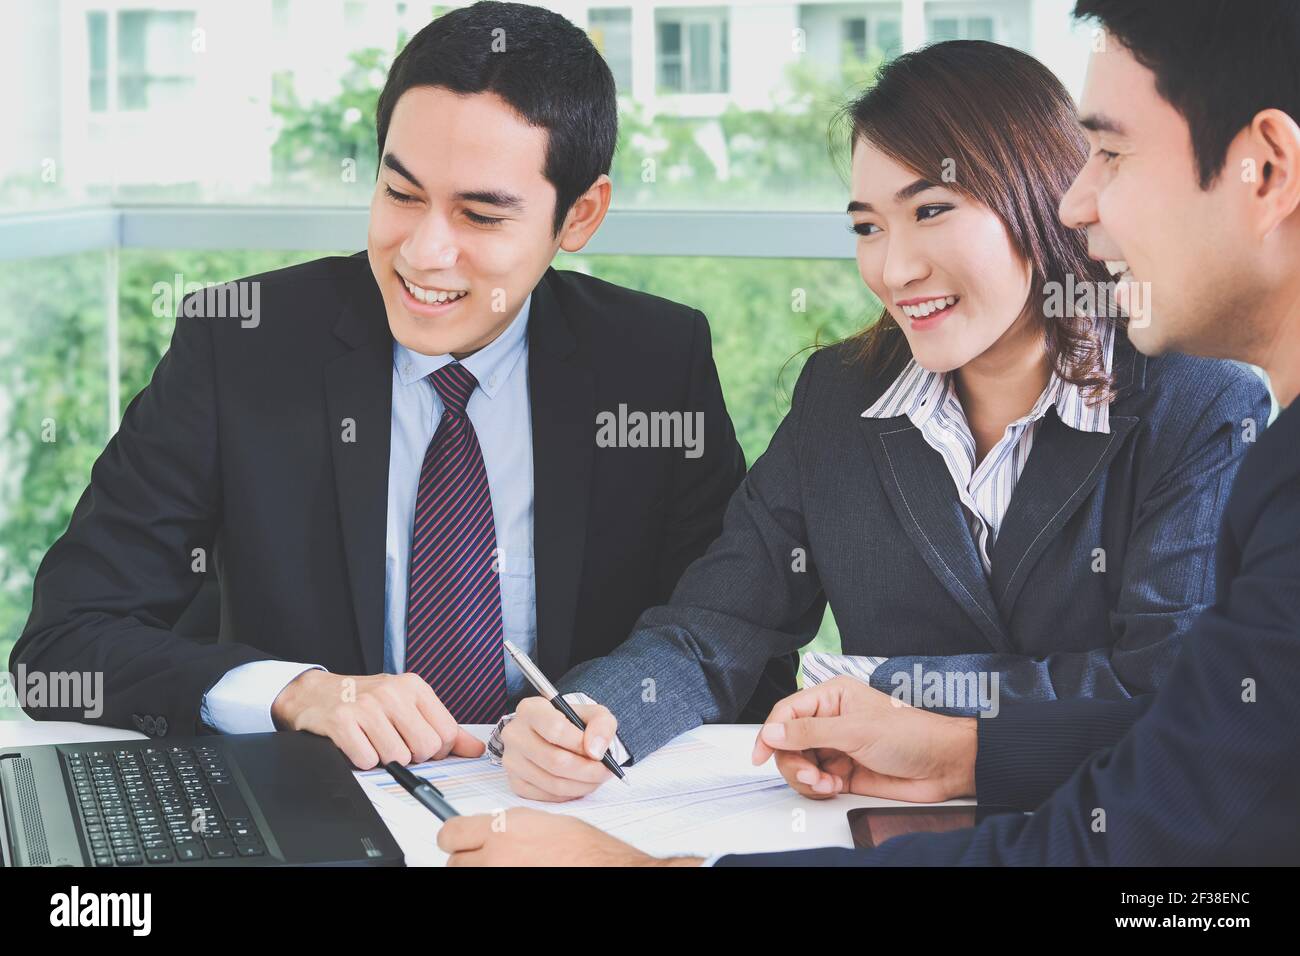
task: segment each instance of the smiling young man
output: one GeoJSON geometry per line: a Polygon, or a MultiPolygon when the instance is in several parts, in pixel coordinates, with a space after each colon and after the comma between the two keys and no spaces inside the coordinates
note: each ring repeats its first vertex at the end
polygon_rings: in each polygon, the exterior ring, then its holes
{"type": "MultiPolygon", "coordinates": [[[[868,853],[839,848],[721,857],[721,865],[1014,864],[1203,865],[1300,863],[1300,411],[1300,58],[1300,6],[1286,0],[1246,5],[1219,0],[1185,0],[1175,6],[1149,0],[1079,0],[1075,14],[1100,20],[1106,43],[1092,58],[1079,112],[1092,154],[1059,207],[1062,221],[1087,233],[1091,257],[1112,261],[1127,281],[1150,284],[1146,320],[1129,326],[1133,343],[1151,355],[1176,350],[1255,363],[1267,371],[1282,412],[1248,452],[1234,484],[1218,540],[1216,603],[1196,620],[1168,677],[1152,696],[1114,701],[1088,699],[1007,705],[995,719],[953,718],[912,708],[896,708],[887,696],[847,677],[805,690],[779,705],[761,731],[754,759],[780,752],[783,772],[804,794],[823,798],[854,787],[854,777],[871,778],[875,794],[924,801],[975,794],[984,803],[1011,800],[1035,813],[999,815],[972,829],[897,837],[868,853]]],[[[510,810],[504,827],[490,817],[461,817],[443,826],[438,841],[454,863],[699,864],[699,859],[656,860],[574,819],[510,810]]]]}
{"type": "MultiPolygon", "coordinates": [[[[379,164],[365,253],[316,261],[243,280],[261,286],[256,323],[202,316],[201,298],[186,299],[168,352],[98,462],[66,533],[50,550],[37,575],[32,616],[11,660],[31,671],[104,671],[103,721],[156,735],[301,729],[330,737],[359,768],[484,750],[459,724],[495,722],[527,686],[502,649],[509,639],[553,675],[613,648],[645,608],[665,601],[682,571],[717,536],[725,503],[744,475],[744,460],[724,405],[701,312],[549,265],[558,251],[581,251],[607,214],[617,119],[613,76],[583,31],[554,13],[521,4],[481,3],[449,13],[419,31],[395,60],[378,103],[379,164]],[[599,415],[623,408],[703,422],[689,447],[608,447],[597,441],[599,415]],[[214,549],[221,589],[220,641],[201,645],[176,633],[174,624],[203,581],[198,556],[214,549]]],[[[793,689],[793,661],[775,662],[772,686],[793,689]]],[[[80,717],[57,708],[31,708],[33,718],[80,717]]]]}

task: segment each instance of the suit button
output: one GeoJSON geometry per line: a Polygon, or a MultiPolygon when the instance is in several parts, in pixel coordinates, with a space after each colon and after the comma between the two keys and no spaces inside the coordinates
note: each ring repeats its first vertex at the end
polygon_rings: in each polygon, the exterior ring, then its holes
{"type": "Polygon", "coordinates": [[[141,715],[137,714],[132,714],[132,721],[134,725],[138,730],[143,731],[144,729],[144,724],[141,715]]]}
{"type": "Polygon", "coordinates": [[[159,737],[167,735],[168,724],[165,717],[159,716],[156,721],[156,732],[159,737]]]}
{"type": "Polygon", "coordinates": [[[142,731],[148,735],[154,735],[156,728],[155,718],[151,715],[147,715],[143,717],[142,726],[142,731]]]}

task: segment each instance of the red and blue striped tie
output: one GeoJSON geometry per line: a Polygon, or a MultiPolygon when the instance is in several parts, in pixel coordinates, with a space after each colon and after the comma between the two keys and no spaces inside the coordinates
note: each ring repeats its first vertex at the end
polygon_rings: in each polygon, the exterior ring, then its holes
{"type": "Polygon", "coordinates": [[[443,401],[444,413],[424,457],[418,487],[411,546],[407,612],[406,669],[425,678],[452,716],[461,723],[495,723],[506,708],[506,691],[500,586],[496,566],[496,539],[489,486],[480,446],[465,407],[478,382],[465,367],[453,361],[427,376],[443,401]]]}

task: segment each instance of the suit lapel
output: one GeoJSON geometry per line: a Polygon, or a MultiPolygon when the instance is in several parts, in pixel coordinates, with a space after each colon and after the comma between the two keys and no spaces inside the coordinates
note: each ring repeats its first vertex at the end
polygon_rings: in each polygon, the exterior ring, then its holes
{"type": "Polygon", "coordinates": [[[981,562],[952,479],[940,456],[904,415],[883,419],[865,418],[860,421],[883,487],[899,520],[930,569],[994,647],[1001,651],[1011,651],[1011,642],[992,599],[981,562]]]}
{"type": "Polygon", "coordinates": [[[549,269],[534,289],[529,321],[529,381],[534,457],[534,557],[539,665],[544,673],[557,676],[570,669],[576,606],[584,556],[595,434],[595,374],[579,351],[569,323],[551,289],[553,269],[549,269]]]}
{"type": "MultiPolygon", "coordinates": [[[[1114,348],[1113,367],[1117,390],[1109,415],[1110,433],[1082,432],[1062,423],[1053,408],[1044,419],[1034,439],[1032,450],[1015,488],[992,552],[992,591],[1003,618],[1008,620],[1031,569],[1087,497],[1140,419],[1123,413],[1129,403],[1123,401],[1131,391],[1144,386],[1146,358],[1135,350],[1125,335],[1117,333],[1114,348]]],[[[1080,554],[1077,560],[1090,560],[1090,554],[1080,554]]]]}
{"type": "MultiPolygon", "coordinates": [[[[1110,434],[1079,431],[1062,423],[1053,409],[1045,416],[1035,436],[1031,453],[1016,485],[991,555],[993,592],[1003,615],[1008,618],[1028,573],[1099,480],[1137,419],[1110,415],[1110,434]]],[[[1089,560],[1089,553],[1080,553],[1077,560],[1089,560]]]]}
{"type": "Polygon", "coordinates": [[[392,386],[392,344],[381,295],[368,271],[341,311],[333,332],[351,349],[325,366],[327,433],[330,438],[344,549],[360,648],[367,673],[382,673],[384,658],[384,576],[392,386]],[[354,441],[343,441],[345,419],[352,419],[354,441]]]}

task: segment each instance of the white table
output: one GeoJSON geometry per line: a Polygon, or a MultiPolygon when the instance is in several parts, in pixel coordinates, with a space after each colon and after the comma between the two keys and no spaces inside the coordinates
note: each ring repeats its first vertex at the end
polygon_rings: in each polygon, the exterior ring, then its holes
{"type": "MultiPolygon", "coordinates": [[[[852,841],[846,817],[847,810],[858,807],[908,805],[878,798],[843,796],[821,801],[807,799],[787,790],[742,816],[722,820],[703,837],[699,833],[691,834],[688,845],[677,848],[682,852],[756,852],[832,846],[852,846],[852,841]]],[[[74,722],[19,721],[0,721],[0,747],[109,740],[145,739],[145,735],[132,731],[74,722]]],[[[749,757],[758,725],[711,725],[696,729],[695,733],[739,759],[749,757]]],[[[473,725],[466,729],[485,740],[492,728],[487,725],[473,725]]],[[[428,852],[418,853],[416,847],[402,847],[410,857],[428,858],[428,852]]],[[[957,800],[952,804],[971,804],[971,800],[957,800]]]]}

